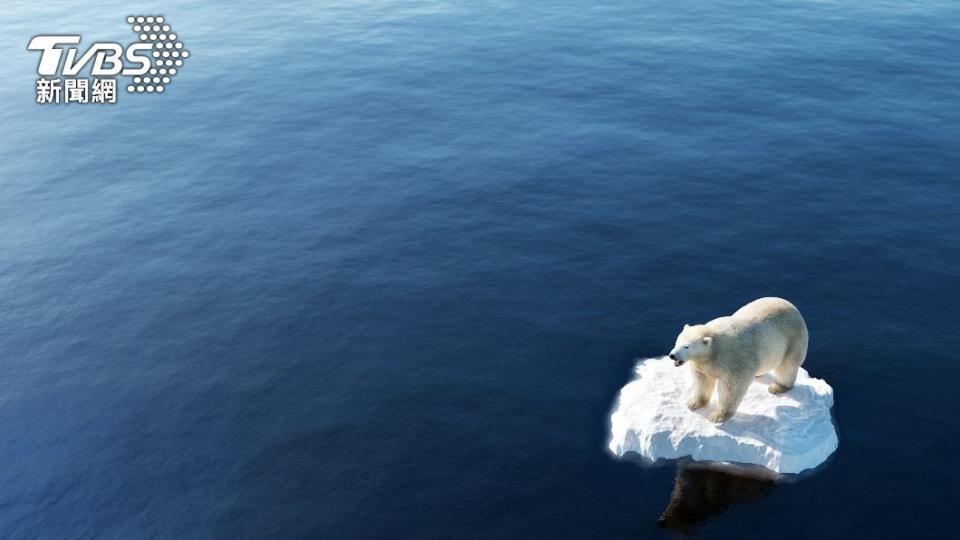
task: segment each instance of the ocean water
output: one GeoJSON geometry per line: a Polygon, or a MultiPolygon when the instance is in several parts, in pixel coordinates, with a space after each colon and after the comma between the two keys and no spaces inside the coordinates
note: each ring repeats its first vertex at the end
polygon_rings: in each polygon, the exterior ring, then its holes
{"type": "Polygon", "coordinates": [[[952,1],[860,1],[493,2],[413,1],[73,3],[6,1],[0,12],[0,538],[649,538],[692,532],[706,538],[953,537],[956,529],[960,243],[960,4],[952,1]],[[608,412],[636,357],[664,354],[684,323],[704,322],[767,294],[789,298],[804,313],[812,336],[806,368],[835,387],[840,450],[815,474],[785,485],[615,460],[606,453],[608,412]],[[193,54],[163,96],[125,94],[112,107],[35,105],[36,55],[25,48],[36,33],[81,33],[85,40],[130,40],[128,14],[163,14],[193,54]]]}

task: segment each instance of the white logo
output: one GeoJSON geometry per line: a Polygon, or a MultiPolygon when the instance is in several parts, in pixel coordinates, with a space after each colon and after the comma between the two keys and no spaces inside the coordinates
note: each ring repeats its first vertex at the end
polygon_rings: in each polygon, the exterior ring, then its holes
{"type": "Polygon", "coordinates": [[[81,54],[77,46],[81,40],[80,35],[39,35],[32,38],[26,49],[41,52],[37,71],[40,76],[36,85],[36,100],[38,104],[101,103],[115,103],[117,98],[117,76],[131,77],[125,89],[131,93],[163,93],[190,54],[162,16],[128,16],[126,21],[138,35],[139,40],[126,45],[110,42],[94,42],[81,54]],[[91,78],[75,77],[88,65],[91,78]]]}

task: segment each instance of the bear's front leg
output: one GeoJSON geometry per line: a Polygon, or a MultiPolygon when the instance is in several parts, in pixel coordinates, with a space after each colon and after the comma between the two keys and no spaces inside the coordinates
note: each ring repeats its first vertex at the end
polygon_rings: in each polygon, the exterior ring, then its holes
{"type": "Polygon", "coordinates": [[[708,416],[708,420],[717,423],[723,422],[729,419],[734,415],[746,392],[752,380],[752,375],[739,377],[728,375],[724,375],[719,378],[718,385],[718,400],[720,405],[719,409],[715,411],[708,416]]]}
{"type": "Polygon", "coordinates": [[[711,399],[716,383],[716,379],[700,372],[691,365],[691,371],[693,378],[693,392],[691,398],[687,401],[687,405],[690,410],[696,410],[705,406],[711,399]]]}

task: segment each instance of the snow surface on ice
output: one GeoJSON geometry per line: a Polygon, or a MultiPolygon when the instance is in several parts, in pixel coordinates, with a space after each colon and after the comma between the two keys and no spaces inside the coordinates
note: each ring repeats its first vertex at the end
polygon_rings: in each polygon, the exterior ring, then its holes
{"type": "Polygon", "coordinates": [[[680,458],[688,456],[695,460],[759,465],[778,473],[791,474],[814,468],[826,460],[838,447],[838,438],[829,412],[833,404],[833,390],[825,381],[811,377],[801,368],[794,388],[779,395],[768,393],[767,386],[774,380],[770,374],[755,378],[736,414],[726,422],[715,424],[707,420],[707,415],[718,407],[716,391],[708,406],[692,412],[685,405],[691,391],[691,366],[674,367],[673,362],[665,357],[640,361],[635,368],[636,378],[622,388],[611,418],[610,451],[619,457],[632,452],[651,460],[680,458]]]}

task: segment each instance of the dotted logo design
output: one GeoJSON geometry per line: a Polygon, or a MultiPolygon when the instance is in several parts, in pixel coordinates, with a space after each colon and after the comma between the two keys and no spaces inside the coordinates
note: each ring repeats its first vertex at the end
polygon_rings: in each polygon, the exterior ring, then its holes
{"type": "Polygon", "coordinates": [[[134,76],[131,84],[127,86],[127,92],[153,92],[162,93],[188,57],[190,53],[184,49],[184,44],[172,30],[171,26],[165,23],[164,16],[130,16],[125,20],[131,25],[134,32],[139,34],[139,40],[152,46],[153,67],[150,67],[145,77],[134,76]]]}
{"type": "Polygon", "coordinates": [[[94,42],[81,54],[77,46],[81,40],[80,35],[37,35],[28,43],[27,50],[41,52],[37,71],[40,76],[36,83],[36,104],[100,104],[117,103],[118,86],[133,94],[163,94],[191,54],[163,16],[130,15],[125,19],[139,39],[126,45],[112,42],[94,42]],[[88,65],[91,78],[76,76],[88,65]],[[130,77],[118,84],[117,76],[130,77]]]}

